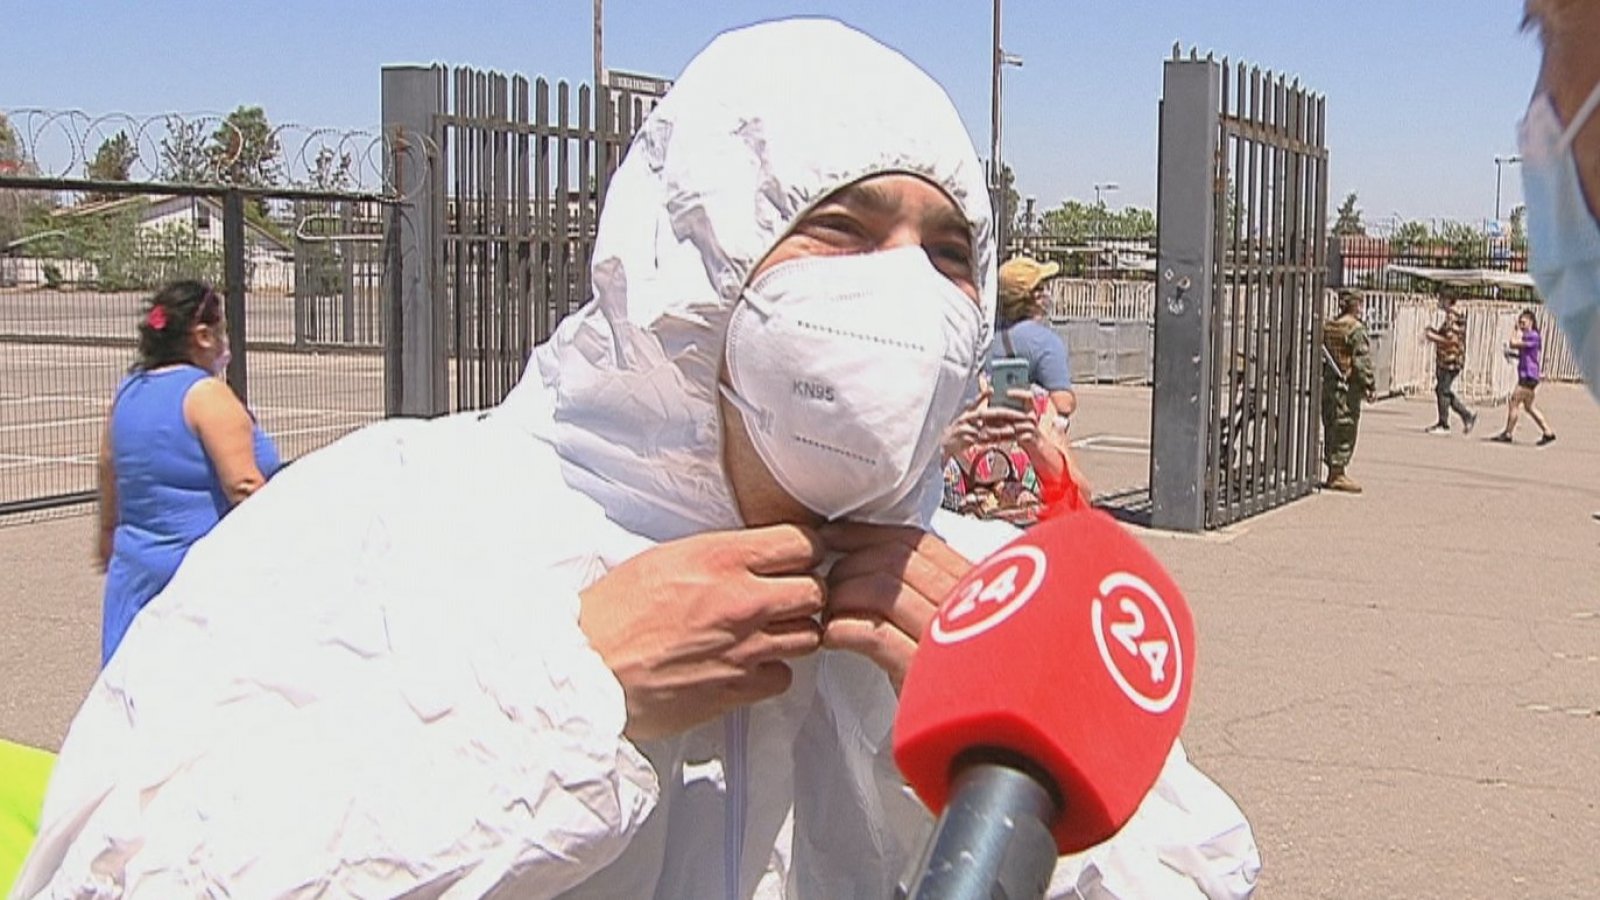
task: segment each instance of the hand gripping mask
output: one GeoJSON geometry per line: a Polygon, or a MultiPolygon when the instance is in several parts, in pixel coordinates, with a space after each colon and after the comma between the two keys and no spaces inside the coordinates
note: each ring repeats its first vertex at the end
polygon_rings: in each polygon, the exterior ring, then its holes
{"type": "Polygon", "coordinates": [[[932,266],[921,246],[865,254],[809,257],[779,263],[753,280],[731,315],[726,345],[728,374],[733,386],[723,392],[741,412],[754,447],[775,479],[792,497],[827,519],[849,518],[880,524],[921,525],[921,492],[938,489],[928,475],[939,451],[939,435],[958,412],[966,384],[975,375],[984,324],[977,304],[932,266]]]}

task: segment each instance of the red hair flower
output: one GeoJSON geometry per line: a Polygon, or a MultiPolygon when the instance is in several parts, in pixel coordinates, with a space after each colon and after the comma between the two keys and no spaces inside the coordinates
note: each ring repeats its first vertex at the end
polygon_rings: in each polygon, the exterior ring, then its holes
{"type": "Polygon", "coordinates": [[[164,307],[157,305],[152,307],[147,315],[147,322],[151,328],[157,331],[163,330],[167,324],[168,318],[164,307]]]}

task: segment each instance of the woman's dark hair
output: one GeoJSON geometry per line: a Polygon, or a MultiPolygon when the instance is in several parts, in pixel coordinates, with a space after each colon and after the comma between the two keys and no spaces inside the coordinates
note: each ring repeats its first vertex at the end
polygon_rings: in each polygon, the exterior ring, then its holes
{"type": "Polygon", "coordinates": [[[1525,308],[1519,315],[1519,320],[1525,317],[1530,321],[1532,329],[1536,332],[1540,331],[1538,320],[1535,310],[1531,308],[1525,308]]]}
{"type": "Polygon", "coordinates": [[[222,312],[221,298],[210,286],[202,282],[185,280],[170,283],[154,294],[144,306],[138,326],[138,359],[133,366],[133,370],[146,370],[190,361],[190,333],[196,324],[216,325],[220,320],[222,312]]]}

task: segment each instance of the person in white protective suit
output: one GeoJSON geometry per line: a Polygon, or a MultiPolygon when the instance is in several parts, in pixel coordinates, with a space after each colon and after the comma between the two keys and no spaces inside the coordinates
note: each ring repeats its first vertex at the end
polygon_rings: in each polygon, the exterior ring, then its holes
{"type": "MultiPolygon", "coordinates": [[[[294,465],[195,547],[169,588],[141,614],[74,721],[48,792],[42,829],[14,896],[889,898],[933,823],[899,777],[888,750],[897,686],[933,605],[969,564],[1015,532],[940,513],[939,439],[986,353],[995,300],[993,231],[981,165],[943,90],[902,56],[837,23],[795,19],[723,34],[697,56],[636,137],[608,195],[595,251],[593,302],[561,324],[506,402],[488,413],[374,425],[294,465]]],[[[1133,822],[1108,844],[1060,862],[1054,893],[1090,897],[1246,896],[1260,865],[1248,825],[1230,798],[1189,764],[1179,748],[1133,822]]]]}

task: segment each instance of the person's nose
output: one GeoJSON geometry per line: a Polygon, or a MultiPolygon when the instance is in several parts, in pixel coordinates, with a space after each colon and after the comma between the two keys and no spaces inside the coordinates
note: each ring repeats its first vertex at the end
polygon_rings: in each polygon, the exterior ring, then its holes
{"type": "Polygon", "coordinates": [[[903,222],[896,225],[885,233],[877,249],[882,251],[922,245],[923,239],[922,229],[912,222],[903,222]]]}

